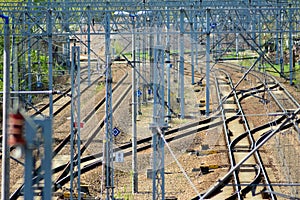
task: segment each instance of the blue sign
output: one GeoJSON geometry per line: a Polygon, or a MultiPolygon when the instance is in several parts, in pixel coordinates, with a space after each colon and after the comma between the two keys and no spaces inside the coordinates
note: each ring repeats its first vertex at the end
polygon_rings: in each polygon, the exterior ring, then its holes
{"type": "Polygon", "coordinates": [[[212,29],[214,29],[217,25],[218,24],[214,22],[210,24],[212,29]]]}
{"type": "Polygon", "coordinates": [[[136,93],[138,98],[139,97],[142,95],[142,92],[139,90],[138,89],[136,93]]]}
{"type": "Polygon", "coordinates": [[[117,128],[115,127],[113,130],[113,135],[115,136],[119,135],[121,131],[117,128]]]}
{"type": "Polygon", "coordinates": [[[280,64],[284,63],[283,62],[283,58],[280,58],[280,64]]]}

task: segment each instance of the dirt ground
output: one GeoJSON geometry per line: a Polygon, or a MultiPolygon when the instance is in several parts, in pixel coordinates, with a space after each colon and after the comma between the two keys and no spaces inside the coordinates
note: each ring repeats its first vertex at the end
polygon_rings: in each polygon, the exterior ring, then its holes
{"type": "MultiPolygon", "coordinates": [[[[204,176],[199,170],[200,164],[206,164],[223,166],[227,166],[228,162],[225,142],[223,138],[222,127],[217,127],[196,134],[166,145],[165,150],[165,198],[182,200],[189,199],[203,193],[228,171],[228,167],[221,167],[204,176]],[[200,151],[203,147],[207,147],[218,152],[213,154],[200,156],[192,153],[188,150],[193,150],[200,151]],[[169,147],[175,155],[175,159],[170,152],[169,147]]],[[[148,150],[138,154],[138,167],[139,171],[138,184],[138,193],[132,194],[132,186],[131,157],[126,157],[123,163],[115,163],[115,174],[114,178],[115,186],[115,196],[120,199],[152,199],[152,180],[147,177],[147,170],[151,168],[151,156],[152,150],[148,150]]],[[[118,108],[119,116],[114,118],[114,124],[118,125],[122,131],[120,135],[121,139],[115,139],[119,144],[131,141],[131,116],[129,103],[131,99],[124,100],[127,104],[118,108]]],[[[100,165],[98,168],[82,175],[81,179],[83,183],[88,184],[90,192],[92,196],[100,199],[105,197],[105,192],[102,187],[102,168],[100,165]]],[[[151,135],[149,124],[152,119],[152,103],[144,103],[141,107],[142,115],[138,115],[137,129],[138,127],[138,137],[143,137],[151,135]]],[[[258,104],[257,99],[248,99],[243,102],[243,107],[248,114],[257,114],[257,110],[265,111],[276,107],[271,104],[266,106],[262,104],[258,104]]],[[[273,164],[273,171],[283,172],[284,163],[274,163],[278,158],[272,153],[279,151],[271,147],[276,143],[272,141],[264,148],[270,153],[265,155],[267,164],[273,164]]],[[[15,172],[22,172],[22,165],[11,160],[11,193],[18,186],[24,174],[15,172]]],[[[254,127],[265,123],[271,119],[269,118],[255,116],[248,118],[254,127]]],[[[193,93],[193,88],[189,86],[187,96],[193,98],[187,98],[187,105],[193,105],[195,97],[204,95],[204,93],[193,93]]],[[[169,125],[175,127],[190,121],[190,119],[178,119],[174,118],[169,125]]],[[[299,93],[295,88],[285,83],[285,85],[293,95],[299,99],[299,93]]],[[[282,145],[287,148],[285,152],[292,151],[294,156],[298,156],[297,151],[289,146],[282,145]]],[[[193,106],[187,106],[187,112],[191,115],[195,115],[193,106]]],[[[284,173],[278,173],[278,179],[282,181],[285,177],[284,173]]],[[[288,142],[300,144],[296,142],[290,134],[288,142]]],[[[283,135],[276,139],[283,143],[283,135]]],[[[59,131],[62,138],[64,131],[60,127],[59,131]]],[[[298,170],[287,173],[293,173],[295,177],[298,170]]],[[[283,191],[290,190],[283,187],[283,191]]],[[[202,118],[198,114],[196,118],[202,118]]],[[[298,158],[296,165],[300,163],[298,158]]],[[[294,164],[290,161],[289,165],[294,164]]],[[[60,138],[55,139],[60,140],[60,138]]]]}

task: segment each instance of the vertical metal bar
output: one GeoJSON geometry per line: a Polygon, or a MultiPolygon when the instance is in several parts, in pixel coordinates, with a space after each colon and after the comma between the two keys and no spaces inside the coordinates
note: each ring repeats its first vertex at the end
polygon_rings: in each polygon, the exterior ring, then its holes
{"type": "Polygon", "coordinates": [[[289,4],[289,73],[290,71],[289,76],[290,85],[293,85],[293,69],[294,71],[293,64],[294,66],[293,61],[293,40],[292,36],[293,28],[293,9],[291,7],[292,4],[289,4]]]}
{"type": "Polygon", "coordinates": [[[210,9],[206,9],[206,116],[208,116],[210,112],[210,107],[209,109],[210,101],[210,9]]]}
{"type": "Polygon", "coordinates": [[[236,50],[235,48],[236,52],[236,58],[238,61],[239,57],[239,34],[237,31],[235,35],[236,43],[236,50]]]}
{"type": "Polygon", "coordinates": [[[111,67],[110,46],[110,14],[107,10],[105,17],[105,46],[106,68],[106,115],[105,119],[106,123],[105,137],[106,137],[104,145],[105,145],[105,168],[106,182],[105,180],[106,188],[106,200],[113,199],[114,197],[114,180],[113,159],[113,152],[112,145],[113,141],[112,134],[112,78],[111,67]]]}
{"type": "Polygon", "coordinates": [[[196,13],[193,23],[194,21],[194,29],[195,33],[194,34],[195,50],[195,61],[196,69],[199,73],[198,60],[198,17],[196,13]]]}
{"type": "Polygon", "coordinates": [[[88,57],[88,87],[91,83],[91,55],[90,57],[91,49],[91,45],[90,30],[91,21],[90,6],[87,6],[88,13],[87,32],[88,36],[87,34],[87,43],[88,53],[87,51],[88,57]]]}
{"type": "MultiPolygon", "coordinates": [[[[156,166],[157,162],[157,134],[153,128],[152,133],[152,138],[153,148],[152,169],[152,200],[156,200],[157,198],[157,193],[156,176],[157,170],[156,166]]],[[[154,85],[153,87],[153,90],[156,89],[154,85]]],[[[156,112],[156,109],[154,109],[153,112],[156,112]]],[[[155,106],[152,107],[155,108],[155,106]]]]}
{"type": "MultiPolygon", "coordinates": [[[[284,34],[282,29],[280,27],[280,71],[281,77],[285,77],[284,72],[284,34]]],[[[281,10],[280,13],[281,27],[283,24],[284,17],[283,14],[283,10],[281,10]]]]}
{"type": "Polygon", "coordinates": [[[279,64],[279,29],[280,31],[279,23],[281,10],[280,10],[278,5],[279,1],[278,3],[279,0],[277,0],[276,3],[277,7],[276,14],[276,38],[275,42],[276,54],[276,58],[275,63],[278,64],[279,64]]]}
{"type": "Polygon", "coordinates": [[[180,73],[179,72],[180,76],[180,117],[182,120],[185,116],[185,112],[184,107],[185,107],[184,102],[185,104],[184,89],[184,9],[180,9],[180,65],[179,69],[180,73]]]}
{"type": "Polygon", "coordinates": [[[152,166],[153,170],[152,173],[152,199],[165,199],[165,191],[164,168],[164,143],[162,139],[159,135],[157,128],[163,129],[165,125],[164,122],[164,50],[162,46],[156,46],[155,51],[155,60],[154,77],[153,75],[154,80],[153,89],[154,93],[153,114],[153,123],[149,126],[152,130],[153,157],[152,166]]]}
{"type": "Polygon", "coordinates": [[[48,118],[44,119],[43,118],[41,122],[43,126],[44,146],[44,156],[43,161],[44,177],[44,181],[43,196],[44,200],[51,200],[52,198],[52,120],[51,120],[48,118]]]}
{"type": "MultiPolygon", "coordinates": [[[[256,45],[256,32],[255,34],[256,28],[256,21],[257,23],[256,19],[256,15],[255,14],[251,15],[253,16],[251,19],[252,25],[251,23],[251,28],[252,33],[251,35],[252,39],[252,43],[253,45],[251,46],[257,46],[256,45]]],[[[251,47],[251,50],[256,50],[252,47],[251,47]]]]}
{"type": "MultiPolygon", "coordinates": [[[[12,41],[12,64],[11,62],[12,70],[12,87],[14,91],[18,91],[19,89],[19,77],[18,54],[18,47],[16,44],[15,28],[14,17],[12,17],[12,36],[13,34],[12,41]]],[[[19,106],[19,96],[20,95],[16,94],[14,96],[12,108],[18,108],[19,106]]]]}
{"type": "Polygon", "coordinates": [[[133,186],[132,191],[132,193],[137,193],[138,191],[138,181],[137,162],[137,129],[136,125],[137,115],[137,97],[136,68],[136,64],[135,45],[136,45],[135,38],[135,16],[131,16],[132,22],[132,58],[133,62],[132,73],[132,174],[133,172],[132,181],[133,186]]]}
{"type": "Polygon", "coordinates": [[[2,124],[2,177],[1,184],[2,182],[1,193],[1,199],[5,200],[9,199],[10,179],[9,173],[10,171],[10,149],[8,145],[8,116],[10,105],[10,54],[9,49],[10,45],[9,34],[9,17],[4,15],[0,15],[0,17],[4,19],[5,20],[4,29],[4,43],[3,66],[3,101],[2,124]]]}
{"type": "Polygon", "coordinates": [[[153,28],[151,24],[151,22],[149,22],[150,29],[149,36],[149,51],[150,67],[150,81],[149,81],[151,85],[153,82],[153,74],[154,72],[153,73],[154,69],[153,71],[154,65],[154,54],[153,56],[154,51],[153,53],[154,39],[153,28]]]}
{"type": "MultiPolygon", "coordinates": [[[[141,55],[140,57],[141,51],[140,52],[141,46],[140,44],[141,42],[141,37],[138,33],[137,31],[136,33],[138,38],[137,51],[137,69],[139,74],[141,74],[141,55]]],[[[142,115],[142,109],[141,105],[142,107],[141,100],[141,94],[140,94],[137,99],[137,106],[138,104],[137,113],[138,115],[142,115]]],[[[137,88],[141,93],[142,91],[142,90],[140,86],[141,78],[140,76],[137,76],[137,88]]]]}
{"type": "MultiPolygon", "coordinates": [[[[142,55],[143,55],[142,60],[142,73],[143,71],[142,75],[145,77],[147,77],[146,70],[146,54],[147,40],[146,29],[147,31],[146,17],[144,20],[144,28],[142,36],[143,37],[142,48],[142,52],[143,50],[142,55]]],[[[142,103],[148,104],[147,103],[147,99],[145,98],[147,98],[146,94],[147,94],[146,82],[143,78],[143,90],[142,97],[143,95],[142,99],[143,97],[142,103]]]]}
{"type": "Polygon", "coordinates": [[[77,181],[77,187],[78,199],[81,199],[81,190],[80,186],[81,166],[80,168],[81,160],[80,161],[81,154],[81,150],[80,145],[81,147],[80,126],[80,119],[81,121],[80,114],[80,92],[80,47],[75,47],[77,52],[76,57],[77,67],[76,72],[76,94],[77,102],[76,100],[77,105],[77,109],[76,107],[77,113],[77,120],[76,118],[77,126],[77,166],[77,174],[78,172],[77,181]]]}
{"type": "MultiPolygon", "coordinates": [[[[195,76],[194,78],[194,66],[195,64],[194,59],[195,55],[194,48],[195,44],[194,37],[195,31],[194,27],[194,23],[190,23],[191,25],[190,24],[191,31],[190,35],[191,45],[191,70],[192,72],[191,83],[193,86],[195,82],[194,80],[195,76]]],[[[194,13],[195,12],[191,11],[190,10],[191,14],[190,20],[193,21],[194,21],[194,13]]]]}
{"type": "MultiPolygon", "coordinates": [[[[28,90],[31,91],[32,91],[32,72],[31,65],[32,67],[31,56],[31,46],[30,31],[28,30],[29,33],[27,33],[28,35],[27,34],[28,39],[27,44],[27,52],[28,50],[27,59],[27,73],[28,77],[27,75],[28,83],[28,90]]],[[[28,102],[31,103],[32,103],[32,96],[30,93],[28,96],[28,102]]]]}
{"type": "MultiPolygon", "coordinates": [[[[49,58],[48,59],[48,74],[49,84],[48,86],[49,90],[53,90],[53,62],[52,45],[52,11],[50,8],[48,11],[47,35],[48,33],[48,54],[49,58]]],[[[49,116],[51,120],[53,117],[53,94],[49,94],[49,116]]]]}
{"type": "Polygon", "coordinates": [[[25,200],[30,199],[34,199],[33,197],[34,195],[33,194],[34,192],[32,187],[33,183],[32,178],[33,180],[33,165],[34,161],[33,150],[34,139],[36,135],[37,130],[36,127],[31,124],[28,123],[28,121],[25,121],[25,135],[26,139],[25,158],[24,186],[24,198],[25,200]]]}
{"type": "MultiPolygon", "coordinates": [[[[158,68],[159,76],[159,102],[159,107],[160,105],[159,112],[160,116],[159,121],[159,126],[162,131],[160,134],[164,135],[165,122],[164,120],[165,114],[164,110],[165,106],[164,95],[164,69],[164,50],[162,47],[159,53],[159,59],[158,66],[161,66],[158,68]]],[[[165,174],[164,147],[164,142],[162,138],[159,134],[158,129],[157,131],[158,143],[159,147],[160,163],[160,169],[159,167],[160,172],[161,186],[160,184],[161,195],[161,199],[164,200],[165,198],[165,174]]]]}
{"type": "MultiPolygon", "coordinates": [[[[71,115],[70,128],[71,132],[70,139],[70,177],[70,192],[74,191],[73,190],[73,185],[74,177],[73,173],[74,169],[74,101],[75,95],[74,82],[74,71],[76,63],[75,61],[76,57],[75,45],[72,48],[71,60],[72,58],[71,65],[71,72],[70,70],[71,76],[71,115]]],[[[71,195],[70,198],[71,200],[73,199],[73,195],[71,195]]]]}
{"type": "MultiPolygon", "coordinates": [[[[261,17],[259,14],[258,19],[258,27],[259,31],[258,36],[258,41],[259,49],[261,49],[262,45],[262,36],[261,38],[262,30],[262,26],[261,17]]],[[[263,61],[263,57],[259,62],[259,67],[258,65],[259,71],[262,67],[264,71],[263,61]]]]}
{"type": "Polygon", "coordinates": [[[171,50],[170,43],[170,32],[169,34],[170,26],[170,12],[167,6],[166,9],[166,15],[167,19],[166,26],[166,59],[167,67],[166,65],[167,71],[167,121],[168,123],[171,119],[171,96],[171,91],[170,86],[171,88],[170,77],[170,69],[172,65],[170,59],[170,48],[171,50]]]}
{"type": "MultiPolygon", "coordinates": [[[[157,181],[160,181],[158,180],[157,179],[157,174],[158,168],[157,170],[158,162],[158,155],[157,148],[158,150],[157,143],[158,138],[156,130],[154,127],[152,129],[152,143],[153,147],[152,170],[152,200],[154,200],[158,199],[158,194],[157,181]]],[[[157,85],[158,74],[156,69],[157,59],[157,50],[156,48],[154,53],[155,53],[154,57],[155,67],[153,70],[153,126],[156,126],[157,126],[157,115],[158,99],[157,95],[158,91],[158,83],[157,85]]]]}

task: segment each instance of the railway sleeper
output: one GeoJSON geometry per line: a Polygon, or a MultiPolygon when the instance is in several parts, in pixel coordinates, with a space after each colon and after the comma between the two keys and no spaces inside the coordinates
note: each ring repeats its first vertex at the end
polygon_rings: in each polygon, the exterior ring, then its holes
{"type": "Polygon", "coordinates": [[[243,165],[239,168],[239,172],[256,172],[257,171],[257,167],[254,163],[253,165],[249,164],[247,165],[243,165]]]}
{"type": "MultiPolygon", "coordinates": [[[[214,154],[220,153],[222,151],[216,150],[204,150],[198,151],[200,150],[187,149],[186,152],[192,155],[200,156],[204,156],[214,154]]],[[[224,150],[223,152],[225,152],[224,150]]]]}
{"type": "Polygon", "coordinates": [[[196,107],[205,107],[205,103],[198,103],[200,104],[196,104],[196,107]]]}
{"type": "Polygon", "coordinates": [[[226,108],[223,110],[227,113],[237,113],[239,110],[240,109],[230,108],[226,108]]]}
{"type": "Polygon", "coordinates": [[[235,104],[235,100],[227,100],[222,104],[235,104]]]}
{"type": "MultiPolygon", "coordinates": [[[[220,168],[222,166],[216,165],[201,165],[200,168],[201,173],[204,175],[209,173],[212,172],[211,170],[220,168]]],[[[194,171],[196,170],[194,169],[193,169],[194,171]]]]}
{"type": "Polygon", "coordinates": [[[247,153],[251,151],[251,149],[249,149],[249,146],[237,146],[231,150],[233,151],[231,152],[246,152],[247,153]]]}
{"type": "Polygon", "coordinates": [[[229,82],[221,81],[217,84],[222,85],[229,85],[230,83],[229,82]]]}
{"type": "Polygon", "coordinates": [[[241,145],[238,144],[234,146],[236,147],[233,148],[233,150],[246,150],[250,151],[250,149],[249,145],[245,144],[244,145],[240,144],[241,145]]]}

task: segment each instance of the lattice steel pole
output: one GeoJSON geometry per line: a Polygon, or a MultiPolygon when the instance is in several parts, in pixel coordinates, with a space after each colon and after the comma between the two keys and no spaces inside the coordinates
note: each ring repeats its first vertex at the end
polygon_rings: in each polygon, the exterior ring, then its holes
{"type": "Polygon", "coordinates": [[[10,45],[9,34],[9,17],[4,15],[0,15],[0,17],[4,19],[5,20],[4,29],[4,37],[3,70],[3,104],[2,127],[2,177],[1,184],[2,182],[1,191],[1,199],[5,200],[10,198],[9,197],[9,184],[10,180],[9,176],[10,166],[10,149],[8,145],[8,115],[10,104],[10,53],[9,49],[10,45]]]}
{"type": "MultiPolygon", "coordinates": [[[[53,90],[53,56],[52,45],[53,41],[52,34],[52,9],[49,8],[47,14],[47,26],[48,44],[48,78],[49,84],[48,86],[49,90],[53,90]]],[[[49,116],[51,120],[53,117],[53,94],[49,94],[49,116]]]]}
{"type": "Polygon", "coordinates": [[[112,119],[112,75],[111,68],[110,45],[110,13],[107,11],[105,14],[105,46],[106,68],[106,116],[105,120],[106,124],[105,135],[105,166],[104,166],[106,178],[105,182],[106,190],[106,200],[113,199],[114,199],[114,181],[113,158],[113,145],[112,128],[113,124],[112,119]]]}
{"type": "Polygon", "coordinates": [[[210,9],[206,9],[206,116],[208,116],[210,112],[209,106],[210,104],[210,9]]]}
{"type": "Polygon", "coordinates": [[[87,31],[87,49],[88,53],[87,51],[88,61],[88,85],[92,84],[91,83],[91,55],[90,57],[91,51],[91,32],[90,30],[91,22],[90,5],[88,5],[87,8],[89,10],[88,14],[87,31]]]}
{"type": "Polygon", "coordinates": [[[166,7],[166,21],[167,19],[166,26],[166,60],[167,66],[166,64],[167,70],[167,117],[168,123],[171,119],[171,92],[170,73],[170,69],[172,66],[170,59],[170,51],[171,47],[170,40],[170,32],[169,34],[170,28],[170,12],[168,7],[166,7]]]}
{"type": "Polygon", "coordinates": [[[293,72],[294,68],[293,65],[294,67],[293,60],[293,40],[292,36],[293,38],[292,32],[293,34],[293,12],[294,10],[290,7],[293,5],[289,4],[289,10],[288,8],[289,12],[289,73],[290,71],[289,76],[290,85],[293,85],[293,72]]]}
{"type": "Polygon", "coordinates": [[[132,69],[132,174],[133,172],[132,181],[133,188],[132,189],[132,193],[137,193],[138,191],[138,180],[137,161],[137,127],[136,123],[137,119],[137,90],[136,65],[136,46],[135,48],[136,43],[135,38],[136,40],[135,33],[136,35],[135,28],[135,16],[133,15],[131,16],[132,22],[132,59],[134,67],[132,69]]]}
{"type": "Polygon", "coordinates": [[[194,37],[195,33],[195,29],[194,24],[196,24],[191,22],[194,22],[194,12],[192,11],[190,11],[190,26],[191,30],[190,34],[191,54],[191,64],[192,78],[191,83],[193,86],[195,82],[194,80],[195,76],[194,78],[194,71],[195,61],[194,63],[195,54],[194,50],[195,44],[194,37]]]}
{"type": "Polygon", "coordinates": [[[165,134],[163,130],[165,126],[164,121],[164,50],[162,46],[156,46],[155,51],[155,58],[153,80],[153,91],[154,95],[153,114],[153,122],[150,126],[152,133],[153,156],[152,165],[152,200],[162,199],[166,198],[165,197],[165,190],[164,167],[164,143],[159,134],[165,134]],[[158,129],[162,129],[162,133],[158,133],[158,129]]]}
{"type": "Polygon", "coordinates": [[[184,9],[180,9],[180,58],[179,75],[179,80],[180,86],[179,84],[180,90],[180,117],[182,120],[185,116],[185,111],[184,107],[185,107],[184,86],[184,11],[185,13],[184,9]]]}
{"type": "MultiPolygon", "coordinates": [[[[76,55],[80,54],[80,50],[78,46],[73,46],[72,49],[72,54],[71,59],[72,57],[71,68],[71,72],[70,70],[71,76],[71,116],[70,127],[71,131],[70,144],[70,191],[73,191],[73,185],[74,177],[73,173],[74,169],[74,145],[75,147],[74,141],[75,129],[74,124],[75,116],[74,118],[75,102],[74,104],[75,100],[75,75],[74,77],[76,62],[77,64],[76,60],[77,56],[76,55]]],[[[73,199],[73,195],[69,198],[72,200],[73,199]]]]}

